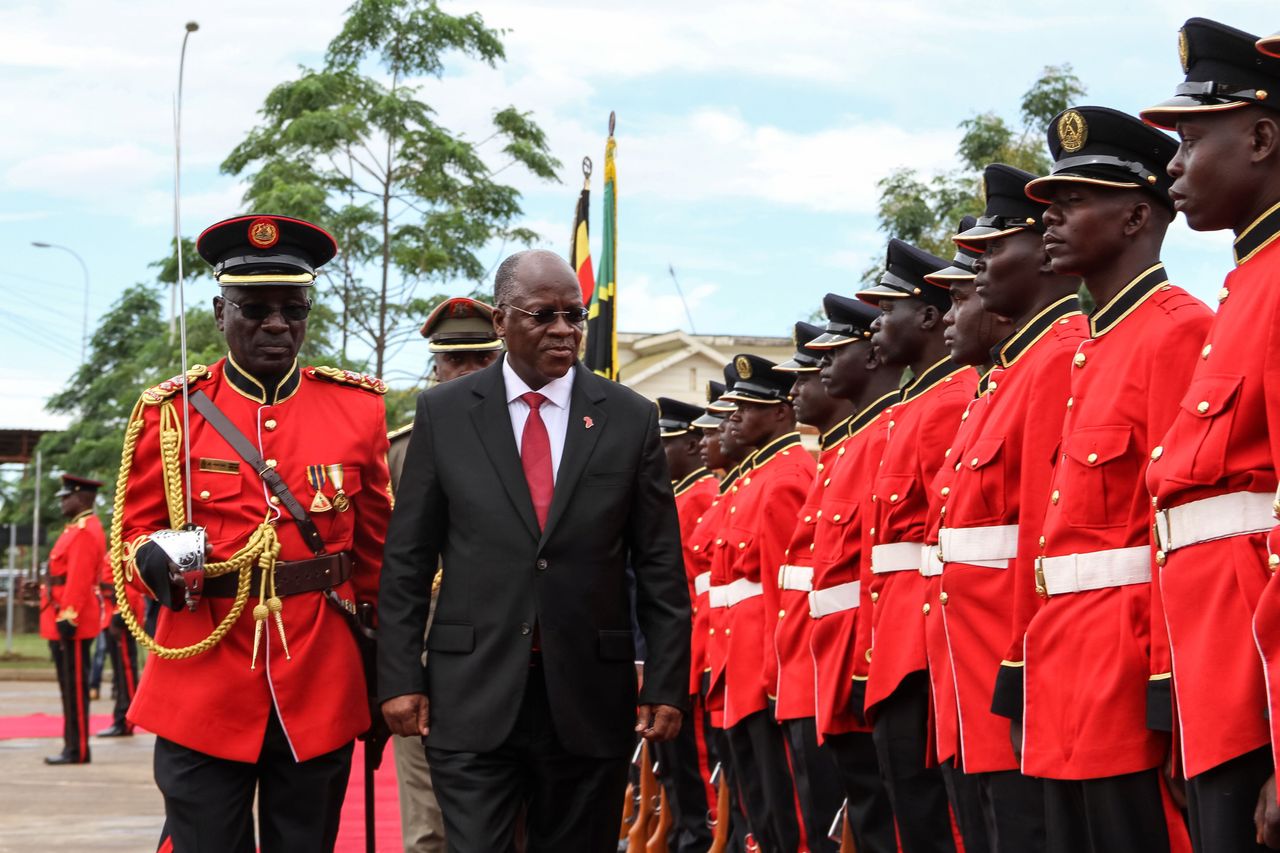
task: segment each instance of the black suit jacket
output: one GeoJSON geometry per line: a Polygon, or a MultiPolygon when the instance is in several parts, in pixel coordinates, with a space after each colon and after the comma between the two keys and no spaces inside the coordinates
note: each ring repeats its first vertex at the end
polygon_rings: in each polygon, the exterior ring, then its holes
{"type": "Polygon", "coordinates": [[[447,750],[488,752],[502,744],[514,726],[528,672],[534,625],[539,626],[546,686],[558,736],[569,753],[598,757],[626,756],[633,750],[636,703],[686,704],[691,623],[674,500],[653,403],[576,365],[565,444],[545,530],[539,531],[513,434],[500,361],[487,369],[425,391],[420,399],[387,540],[380,589],[378,674],[381,699],[425,691],[431,701],[429,746],[447,750]],[[642,692],[637,693],[626,567],[628,553],[634,570],[636,617],[649,649],[642,692]],[[432,581],[442,559],[445,571],[428,645],[426,671],[419,661],[432,581]]]}

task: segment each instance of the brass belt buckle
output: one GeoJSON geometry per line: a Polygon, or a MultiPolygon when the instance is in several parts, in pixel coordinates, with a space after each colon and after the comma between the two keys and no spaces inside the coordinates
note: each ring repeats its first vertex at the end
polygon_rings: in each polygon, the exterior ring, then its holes
{"type": "Polygon", "coordinates": [[[1035,563],[1035,573],[1036,591],[1039,596],[1045,599],[1049,597],[1043,568],[1044,556],[1037,556],[1035,563]]]}

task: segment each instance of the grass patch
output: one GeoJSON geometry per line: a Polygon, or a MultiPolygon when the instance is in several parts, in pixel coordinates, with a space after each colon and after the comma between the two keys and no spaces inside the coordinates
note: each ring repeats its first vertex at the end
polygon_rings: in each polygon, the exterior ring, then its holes
{"type": "Polygon", "coordinates": [[[13,635],[13,649],[11,653],[0,636],[0,668],[28,668],[35,669],[52,667],[52,662],[48,642],[37,633],[28,633],[13,635]]]}

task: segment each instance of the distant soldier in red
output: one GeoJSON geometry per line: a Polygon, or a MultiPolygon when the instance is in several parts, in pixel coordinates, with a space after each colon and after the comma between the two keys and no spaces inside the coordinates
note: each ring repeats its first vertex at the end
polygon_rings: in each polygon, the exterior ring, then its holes
{"type": "Polygon", "coordinates": [[[294,850],[333,850],[355,739],[371,725],[362,654],[350,619],[376,601],[390,502],[383,382],[345,370],[298,365],[317,269],[338,250],[332,236],[311,223],[280,216],[241,216],[212,225],[198,237],[197,247],[222,289],[213,300],[214,317],[228,344],[227,358],[189,370],[191,411],[182,406],[181,376],[144,392],[127,426],[111,545],[119,573],[163,604],[154,640],[134,633],[151,652],[128,719],[156,734],[155,776],[166,805],[161,851],[246,850],[294,850]],[[202,570],[194,563],[175,564],[188,553],[174,546],[188,521],[205,529],[210,554],[202,570]],[[183,444],[190,445],[190,495],[185,490],[183,444]]]}
{"type": "Polygon", "coordinates": [[[127,587],[125,603],[118,602],[114,584],[112,563],[104,556],[99,591],[102,606],[101,641],[107,643],[106,653],[111,662],[112,670],[113,721],[110,727],[96,733],[97,737],[124,737],[133,735],[133,725],[127,721],[128,710],[137,688],[139,677],[137,642],[126,626],[120,611],[121,607],[129,607],[138,622],[144,618],[144,595],[134,587],[127,587]]]}
{"type": "Polygon", "coordinates": [[[40,634],[49,641],[58,676],[64,715],[64,746],[61,754],[45,757],[45,763],[52,765],[89,763],[89,680],[92,644],[100,629],[100,608],[97,596],[97,583],[106,554],[106,539],[100,522],[92,510],[101,482],[64,474],[62,489],[56,493],[62,514],[68,521],[49,555],[48,575],[42,590],[40,634]]]}
{"type": "Polygon", "coordinates": [[[1280,324],[1280,57],[1280,38],[1259,38],[1213,21],[1193,17],[1179,33],[1179,51],[1186,77],[1175,97],[1140,113],[1149,124],[1177,131],[1181,144],[1168,166],[1174,206],[1194,231],[1232,230],[1234,267],[1217,293],[1217,311],[1207,338],[1193,356],[1189,388],[1184,381],[1168,431],[1153,436],[1146,482],[1156,502],[1158,584],[1172,651],[1172,715],[1167,678],[1152,708],[1167,726],[1175,714],[1187,791],[1192,841],[1198,851],[1261,849],[1280,846],[1280,807],[1277,802],[1273,753],[1280,746],[1280,587],[1274,576],[1280,561],[1280,534],[1273,530],[1280,448],[1280,346],[1275,337],[1280,324]]]}

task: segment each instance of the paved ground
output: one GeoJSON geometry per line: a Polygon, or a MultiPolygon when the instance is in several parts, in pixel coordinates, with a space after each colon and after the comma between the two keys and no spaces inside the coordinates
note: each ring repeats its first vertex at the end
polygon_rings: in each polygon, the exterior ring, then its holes
{"type": "MultiPolygon", "coordinates": [[[[154,851],[163,817],[163,804],[152,777],[151,757],[154,738],[146,734],[129,738],[93,739],[91,765],[50,767],[43,764],[43,756],[60,751],[61,739],[32,739],[0,740],[0,851],[18,853],[49,848],[74,853],[97,851],[154,851]]],[[[56,683],[49,681],[0,681],[0,716],[61,712],[56,683]]],[[[111,701],[105,697],[93,703],[93,713],[110,713],[111,701]]]]}

